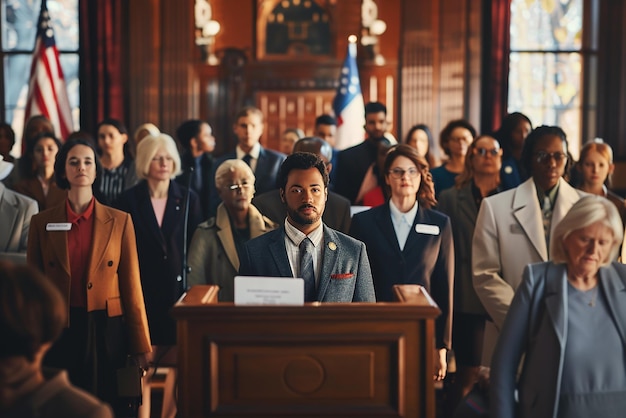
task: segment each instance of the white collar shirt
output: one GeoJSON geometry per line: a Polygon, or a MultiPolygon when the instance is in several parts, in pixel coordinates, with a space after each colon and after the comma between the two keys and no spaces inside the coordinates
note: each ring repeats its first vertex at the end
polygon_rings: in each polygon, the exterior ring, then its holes
{"type": "Polygon", "coordinates": [[[315,250],[313,256],[314,273],[316,282],[316,287],[319,282],[319,276],[321,269],[323,254],[323,223],[320,223],[319,227],[314,230],[308,235],[306,235],[288,222],[287,218],[284,223],[285,227],[285,243],[288,257],[293,277],[302,277],[300,273],[300,250],[299,248],[301,241],[308,237],[313,243],[315,250]]]}
{"type": "Polygon", "coordinates": [[[418,202],[416,201],[413,207],[406,213],[401,212],[395,205],[391,199],[389,201],[391,218],[394,228],[399,247],[403,250],[417,213],[418,209],[418,202]]]}

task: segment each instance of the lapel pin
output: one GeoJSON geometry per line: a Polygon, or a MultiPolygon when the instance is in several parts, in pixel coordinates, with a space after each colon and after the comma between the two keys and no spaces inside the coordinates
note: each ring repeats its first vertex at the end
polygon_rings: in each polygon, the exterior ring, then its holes
{"type": "Polygon", "coordinates": [[[513,172],[513,168],[512,167],[507,165],[504,169],[505,173],[507,174],[511,174],[513,172]]]}
{"type": "Polygon", "coordinates": [[[328,244],[328,248],[333,251],[335,251],[337,249],[337,245],[333,242],[329,242],[328,244]]]}

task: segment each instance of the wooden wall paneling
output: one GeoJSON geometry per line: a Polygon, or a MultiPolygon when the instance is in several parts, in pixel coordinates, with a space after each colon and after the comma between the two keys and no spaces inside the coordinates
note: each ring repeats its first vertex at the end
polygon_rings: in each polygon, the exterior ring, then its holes
{"type": "MultiPolygon", "coordinates": [[[[213,19],[218,21],[221,27],[219,32],[216,37],[215,47],[218,54],[228,48],[238,49],[244,51],[247,55],[248,60],[252,59],[254,48],[253,46],[255,37],[255,10],[256,0],[210,0],[212,7],[213,19]]],[[[188,0],[191,5],[193,2],[188,0]]]]}
{"type": "Polygon", "coordinates": [[[264,146],[273,149],[278,149],[281,135],[287,128],[298,128],[303,130],[307,136],[313,135],[315,119],[319,114],[331,112],[335,90],[315,90],[313,91],[260,91],[256,93],[255,101],[265,116],[265,130],[261,141],[264,146]]]}
{"type": "Polygon", "coordinates": [[[161,32],[153,29],[159,27],[160,21],[160,9],[158,5],[158,0],[136,0],[127,3],[130,24],[128,29],[129,33],[129,45],[130,49],[128,67],[128,120],[125,121],[129,130],[133,132],[136,127],[143,123],[151,122],[160,127],[161,123],[159,106],[160,100],[160,88],[161,32]]]}
{"type": "Polygon", "coordinates": [[[194,10],[192,1],[176,2],[161,0],[162,16],[160,30],[162,34],[162,68],[161,101],[160,106],[162,130],[173,135],[176,128],[183,121],[195,115],[191,114],[193,99],[190,94],[193,84],[191,68],[193,47],[195,49],[193,28],[194,16],[194,10]]]}
{"type": "Polygon", "coordinates": [[[441,0],[441,22],[440,31],[441,41],[440,48],[441,59],[439,71],[441,72],[441,83],[439,87],[441,98],[440,104],[439,123],[441,127],[451,120],[464,117],[466,108],[464,86],[465,88],[466,60],[466,37],[467,19],[465,14],[466,8],[466,0],[441,0]]]}
{"type": "MultiPolygon", "coordinates": [[[[401,58],[399,98],[400,106],[400,116],[399,137],[403,138],[414,124],[423,123],[429,126],[436,137],[441,127],[439,122],[438,111],[440,102],[439,77],[440,44],[439,1],[427,0],[405,0],[402,5],[403,27],[399,54],[401,58]]],[[[438,161],[441,152],[438,148],[431,153],[438,161]]]]}

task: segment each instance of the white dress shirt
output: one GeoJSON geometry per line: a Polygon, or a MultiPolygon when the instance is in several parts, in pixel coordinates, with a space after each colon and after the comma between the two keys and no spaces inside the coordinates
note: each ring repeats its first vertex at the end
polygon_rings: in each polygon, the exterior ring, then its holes
{"type": "Polygon", "coordinates": [[[290,224],[286,218],[284,225],[285,225],[285,244],[290,265],[293,276],[297,278],[302,277],[300,273],[300,253],[299,244],[307,237],[311,240],[315,248],[313,255],[314,274],[316,282],[316,287],[319,282],[319,275],[321,268],[323,245],[323,223],[320,223],[319,227],[314,230],[308,235],[306,235],[290,224]]]}
{"type": "Polygon", "coordinates": [[[418,207],[418,202],[416,201],[413,207],[406,213],[401,212],[395,205],[392,200],[389,200],[391,217],[398,243],[401,250],[403,250],[417,213],[418,207]]]}

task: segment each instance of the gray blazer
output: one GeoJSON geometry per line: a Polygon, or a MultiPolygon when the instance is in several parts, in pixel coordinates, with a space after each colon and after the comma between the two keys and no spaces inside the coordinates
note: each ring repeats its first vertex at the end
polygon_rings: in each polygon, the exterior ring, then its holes
{"type": "Polygon", "coordinates": [[[14,261],[26,261],[25,254],[27,246],[31,217],[38,212],[38,206],[35,200],[15,192],[6,188],[4,184],[0,183],[0,259],[11,259],[14,261]]]}
{"type": "MultiPolygon", "coordinates": [[[[319,277],[316,300],[323,302],[375,302],[375,296],[371,271],[364,243],[323,225],[324,243],[322,268],[319,277]]],[[[293,277],[287,253],[285,242],[285,231],[283,227],[267,233],[246,243],[240,262],[239,275],[248,276],[293,277]]]]}
{"type": "MultiPolygon", "coordinates": [[[[494,354],[490,376],[490,416],[501,418],[557,417],[557,412],[566,340],[566,332],[568,321],[566,265],[543,262],[527,266],[504,323],[494,354]],[[524,354],[524,364],[520,379],[516,386],[516,377],[519,364],[524,354]],[[519,405],[516,405],[514,394],[516,387],[519,393],[519,405]]],[[[608,307],[611,317],[614,321],[622,341],[622,345],[626,345],[626,266],[615,262],[599,269],[599,287],[608,300],[608,307]]],[[[623,352],[622,347],[616,347],[615,354],[621,356],[623,352]]]]}

